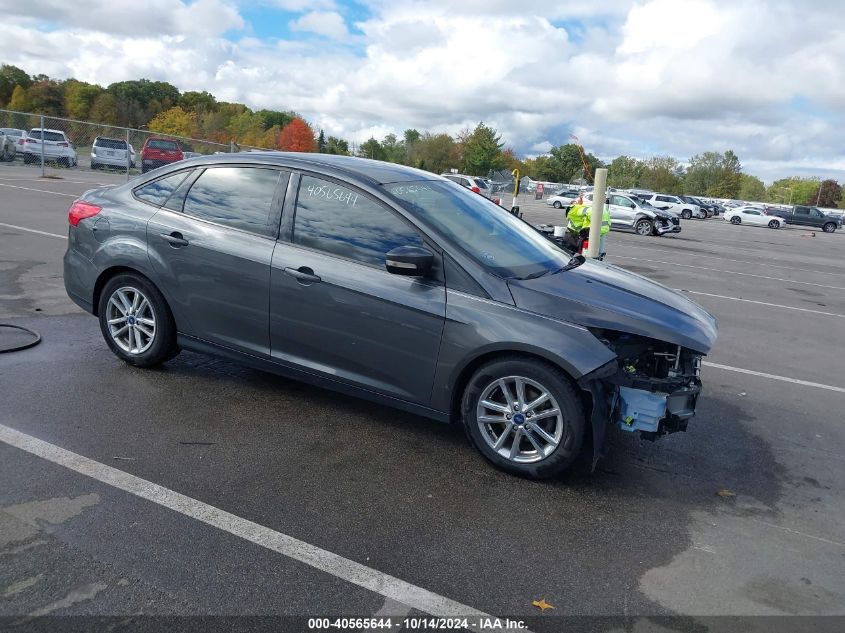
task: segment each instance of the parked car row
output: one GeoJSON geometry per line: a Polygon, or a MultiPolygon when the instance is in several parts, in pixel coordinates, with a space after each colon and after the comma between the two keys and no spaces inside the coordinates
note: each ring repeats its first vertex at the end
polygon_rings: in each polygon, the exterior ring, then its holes
{"type": "MultiPolygon", "coordinates": [[[[15,128],[0,128],[0,160],[12,161],[19,155],[25,164],[40,163],[43,155],[45,161],[57,163],[65,167],[75,167],[78,163],[78,154],[73,143],[62,129],[34,128],[29,131],[15,128]]],[[[126,169],[127,163],[131,169],[137,167],[137,158],[135,148],[124,139],[99,136],[93,140],[90,155],[90,169],[111,168],[126,169]]],[[[183,160],[189,152],[185,152],[177,140],[152,136],[146,139],[141,150],[141,168],[142,172],[183,160]]]]}

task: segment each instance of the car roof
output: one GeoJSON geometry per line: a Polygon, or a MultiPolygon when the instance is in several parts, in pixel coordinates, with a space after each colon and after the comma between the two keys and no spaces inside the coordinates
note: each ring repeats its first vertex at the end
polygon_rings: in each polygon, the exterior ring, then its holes
{"type": "Polygon", "coordinates": [[[98,140],[105,140],[110,141],[125,142],[125,139],[116,138],[112,137],[98,136],[95,138],[95,142],[98,140]]]}
{"type": "Polygon", "coordinates": [[[29,131],[32,132],[37,131],[50,132],[55,133],[64,134],[63,130],[44,128],[33,128],[29,131]]]}
{"type": "Polygon", "coordinates": [[[178,165],[187,166],[192,164],[203,165],[228,164],[269,164],[298,169],[313,169],[317,171],[324,171],[328,168],[334,171],[341,172],[345,175],[378,184],[424,180],[446,180],[436,174],[418,169],[397,164],[357,157],[315,153],[261,151],[210,155],[179,161],[178,165]]]}

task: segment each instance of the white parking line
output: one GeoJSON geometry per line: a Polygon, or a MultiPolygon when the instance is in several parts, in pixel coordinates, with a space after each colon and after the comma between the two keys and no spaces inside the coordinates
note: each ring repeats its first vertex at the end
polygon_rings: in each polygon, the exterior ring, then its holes
{"type": "Polygon", "coordinates": [[[702,255],[696,252],[682,249],[673,249],[660,247],[619,243],[614,245],[614,249],[618,247],[625,247],[639,250],[652,251],[657,250],[669,254],[674,254],[693,257],[696,259],[714,259],[719,261],[748,264],[751,265],[762,265],[768,268],[772,268],[788,270],[798,272],[805,272],[815,274],[839,276],[845,277],[845,272],[829,272],[786,266],[770,264],[766,262],[758,261],[739,260],[712,255],[702,255]]]}
{"type": "Polygon", "coordinates": [[[5,187],[31,191],[39,192],[61,196],[78,198],[80,196],[77,194],[70,194],[45,190],[26,187],[15,185],[0,183],[0,187],[5,187]]]}
{"type": "Polygon", "coordinates": [[[28,228],[10,224],[0,222],[0,226],[46,236],[63,239],[67,239],[66,235],[57,234],[28,228]]]}
{"type": "Polygon", "coordinates": [[[177,492],[0,424],[0,441],[24,451],[161,506],[298,561],[319,570],[388,598],[437,617],[462,617],[483,618],[491,617],[480,611],[318,547],[263,526],[177,492]]]}
{"type": "Polygon", "coordinates": [[[759,301],[721,295],[702,292],[684,289],[677,289],[685,293],[711,297],[756,304],[770,307],[774,307],[793,310],[834,317],[845,318],[845,315],[804,308],[783,305],[759,301]]]}
{"type": "Polygon", "coordinates": [[[813,387],[841,393],[845,393],[845,388],[818,383],[782,376],[740,368],[710,362],[704,361],[703,365],[709,367],[771,379],[800,385],[813,387]]]}
{"type": "Polygon", "coordinates": [[[736,271],[721,269],[709,268],[705,267],[651,259],[617,255],[610,255],[611,258],[631,259],[632,260],[663,264],[672,266],[683,267],[715,272],[766,279],[785,282],[795,284],[807,285],[830,289],[845,290],[845,287],[840,287],[814,283],[782,278],[778,278],[736,271]]]}

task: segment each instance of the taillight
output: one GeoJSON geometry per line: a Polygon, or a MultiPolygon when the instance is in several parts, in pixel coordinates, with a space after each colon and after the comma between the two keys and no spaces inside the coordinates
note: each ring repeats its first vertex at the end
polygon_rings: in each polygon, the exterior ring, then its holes
{"type": "Polygon", "coordinates": [[[101,207],[85,202],[77,200],[70,207],[68,215],[68,220],[71,226],[77,226],[81,220],[97,215],[101,211],[101,207]]]}
{"type": "Polygon", "coordinates": [[[25,143],[25,141],[22,137],[18,142],[19,145],[24,145],[25,143]]]}
{"type": "Polygon", "coordinates": [[[477,186],[472,186],[470,190],[476,193],[480,193],[480,188],[477,186]]]}
{"type": "Polygon", "coordinates": [[[585,238],[582,243],[581,251],[582,253],[587,251],[589,247],[589,239],[585,238]]]}

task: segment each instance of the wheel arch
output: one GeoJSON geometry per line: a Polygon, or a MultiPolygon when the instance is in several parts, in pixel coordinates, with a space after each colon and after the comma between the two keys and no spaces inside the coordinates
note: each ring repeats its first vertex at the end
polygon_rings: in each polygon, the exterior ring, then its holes
{"type": "Polygon", "coordinates": [[[539,362],[562,372],[571,383],[580,397],[586,411],[590,411],[592,407],[592,400],[589,393],[580,388],[576,379],[573,375],[571,367],[567,367],[536,351],[516,348],[500,348],[486,351],[476,356],[463,365],[458,372],[453,384],[450,400],[450,420],[454,422],[461,422],[461,403],[464,393],[471,378],[478,369],[484,365],[497,360],[514,359],[539,362]]]}
{"type": "Polygon", "coordinates": [[[165,301],[167,301],[169,308],[169,302],[159,286],[153,282],[150,278],[138,269],[123,265],[115,265],[105,269],[100,273],[95,282],[92,300],[93,312],[94,316],[99,316],[99,304],[102,291],[105,286],[111,279],[120,274],[129,273],[135,274],[143,278],[165,296],[165,301]]]}

